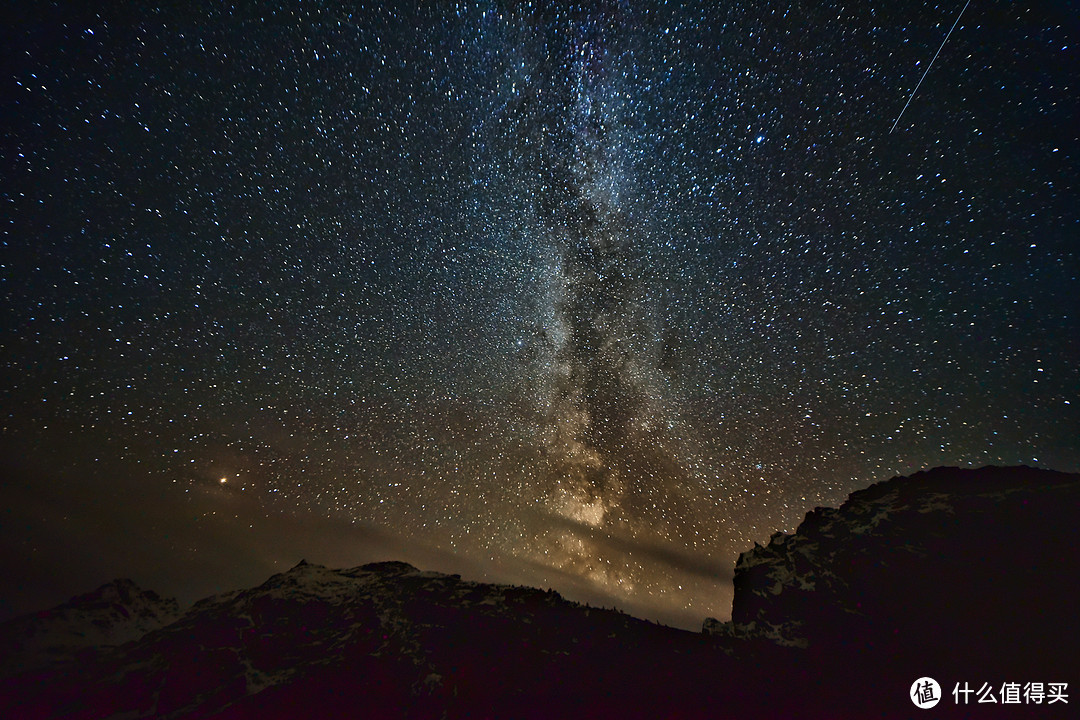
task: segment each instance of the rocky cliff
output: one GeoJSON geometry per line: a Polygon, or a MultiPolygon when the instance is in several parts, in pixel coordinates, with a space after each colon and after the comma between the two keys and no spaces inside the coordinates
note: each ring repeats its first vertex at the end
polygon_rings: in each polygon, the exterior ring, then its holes
{"type": "Polygon", "coordinates": [[[1076,668],[1075,652],[1080,636],[1076,598],[1080,596],[1080,483],[1077,476],[1022,467],[969,470],[941,468],[879,483],[852,494],[840,508],[819,508],[809,513],[793,535],[776,534],[767,545],[742,553],[735,568],[732,623],[710,625],[709,630],[722,635],[766,638],[784,645],[806,648],[816,657],[937,669],[940,674],[1053,675],[1066,667],[1076,668]]]}

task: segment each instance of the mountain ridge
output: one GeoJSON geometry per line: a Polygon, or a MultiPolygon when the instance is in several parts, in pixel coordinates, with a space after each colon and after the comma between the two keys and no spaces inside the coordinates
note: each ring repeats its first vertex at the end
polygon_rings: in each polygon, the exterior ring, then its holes
{"type": "MultiPolygon", "coordinates": [[[[629,717],[772,717],[783,713],[904,717],[914,708],[905,697],[911,681],[927,673],[942,680],[1080,680],[1071,652],[1078,642],[1071,599],[1080,574],[1073,550],[1080,538],[1080,475],[1021,468],[937,469],[880,482],[852,494],[839,508],[816,508],[792,534],[779,533],[740,556],[735,569],[735,599],[730,623],[706,619],[701,634],[678,630],[610,610],[569,602],[553,591],[473,582],[392,560],[336,570],[302,561],[254,587],[213,595],[172,616],[176,602],[118,580],[55,608],[0,624],[0,649],[8,659],[0,686],[0,713],[23,717],[241,717],[282,718],[302,715],[305,704],[317,703],[323,717],[583,717],[612,714],[629,717]],[[69,627],[94,620],[92,609],[114,630],[105,642],[89,632],[45,663],[31,654],[22,667],[12,638],[26,637],[29,626],[69,627]],[[863,688],[852,698],[851,682],[863,688]]],[[[937,714],[962,713],[963,707],[938,707],[937,714]]]]}
{"type": "MultiPolygon", "coordinates": [[[[1080,494],[1075,475],[1020,466],[1013,468],[939,468],[882,481],[855,492],[838,508],[814,508],[793,534],[775,533],[766,546],[758,545],[740,555],[735,568],[735,596],[729,633],[742,636],[762,634],[782,644],[806,647],[830,623],[845,624],[836,615],[843,612],[847,625],[856,617],[896,614],[896,602],[913,603],[918,595],[934,594],[934,588],[918,581],[920,561],[932,555],[972,591],[987,589],[977,576],[988,577],[995,562],[1010,566],[1011,586],[1027,583],[1037,586],[1046,558],[1056,557],[1049,570],[1070,566],[1069,549],[1080,542],[1080,533],[1069,519],[1080,518],[1080,494]],[[951,550],[978,537],[979,556],[951,555],[951,550]],[[1021,541],[1036,544],[1015,554],[1016,541],[995,530],[1006,529],[1021,541]],[[821,605],[824,597],[831,609],[800,619],[809,607],[821,605]],[[896,576],[903,575],[915,590],[894,587],[896,576]],[[870,592],[871,584],[886,583],[889,592],[870,592]],[[859,570],[843,570],[845,564],[859,570]]],[[[931,613],[919,614],[919,621],[932,621],[931,613]]],[[[1076,577],[1064,577],[1075,584],[1076,577]]]]}

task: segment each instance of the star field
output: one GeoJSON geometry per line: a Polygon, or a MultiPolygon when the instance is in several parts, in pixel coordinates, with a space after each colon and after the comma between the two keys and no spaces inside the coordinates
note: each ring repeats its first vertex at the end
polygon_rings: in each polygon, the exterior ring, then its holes
{"type": "Polygon", "coordinates": [[[973,1],[891,134],[889,130],[958,13],[951,4],[563,4],[437,3],[428,8],[292,3],[190,9],[53,4],[15,11],[4,32],[2,271],[3,448],[11,498],[3,541],[31,560],[46,538],[100,537],[119,525],[146,546],[132,566],[199,552],[248,557],[272,517],[309,517],[329,545],[341,523],[392,536],[400,553],[423,547],[489,575],[554,588],[688,626],[730,612],[730,569],[738,553],[871,482],[939,465],[1022,464],[1080,470],[1076,69],[1078,16],[1064,4],[973,1]],[[172,511],[190,523],[181,540],[168,529],[172,511]],[[93,514],[92,533],[66,525],[93,514]]]}

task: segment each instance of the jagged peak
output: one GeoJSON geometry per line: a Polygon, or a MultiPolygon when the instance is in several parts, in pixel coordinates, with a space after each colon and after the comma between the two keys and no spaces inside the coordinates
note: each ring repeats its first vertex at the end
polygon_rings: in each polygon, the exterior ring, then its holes
{"type": "Polygon", "coordinates": [[[144,590],[134,581],[128,578],[116,578],[104,584],[87,594],[93,594],[102,595],[112,592],[138,594],[144,590]]]}
{"type": "Polygon", "coordinates": [[[175,600],[163,597],[153,590],[144,589],[134,581],[128,578],[116,578],[89,592],[72,597],[65,605],[69,605],[102,602],[129,604],[139,601],[146,601],[154,603],[160,602],[171,603],[175,600]]]}

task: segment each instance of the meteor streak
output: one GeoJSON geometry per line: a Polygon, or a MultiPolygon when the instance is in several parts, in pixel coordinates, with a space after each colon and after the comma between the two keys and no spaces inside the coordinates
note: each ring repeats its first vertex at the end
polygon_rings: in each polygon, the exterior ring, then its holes
{"type": "Polygon", "coordinates": [[[890,134],[895,130],[899,121],[909,105],[938,56],[954,30],[963,14],[966,10],[971,0],[967,0],[934,56],[927,67],[908,99],[907,102],[894,122],[893,126],[890,130],[890,134]]]}

